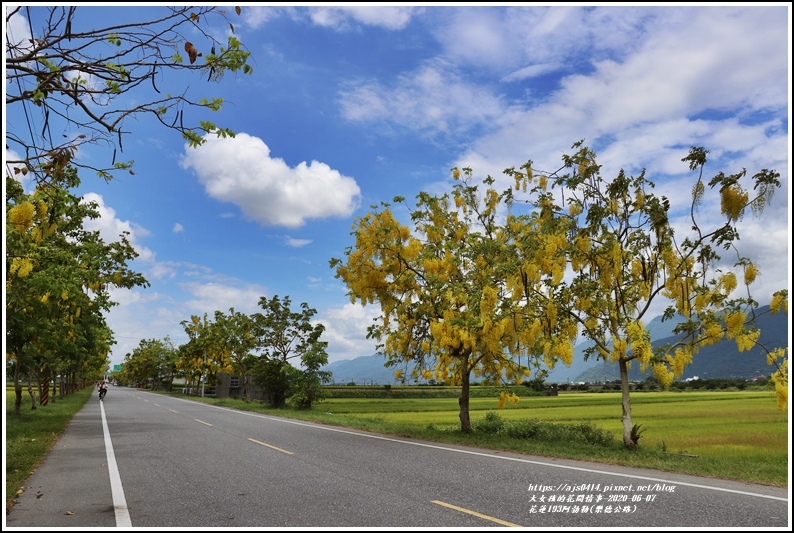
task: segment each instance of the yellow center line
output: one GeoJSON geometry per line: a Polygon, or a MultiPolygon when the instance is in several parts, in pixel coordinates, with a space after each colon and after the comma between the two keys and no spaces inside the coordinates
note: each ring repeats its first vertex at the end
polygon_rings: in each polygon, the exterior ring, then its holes
{"type": "Polygon", "coordinates": [[[268,447],[286,454],[293,455],[294,453],[262,442],[251,438],[248,438],[249,441],[268,447]]]}
{"type": "Polygon", "coordinates": [[[212,427],[212,424],[204,422],[198,419],[193,419],[198,422],[206,425],[212,427]]]}
{"type": "Polygon", "coordinates": [[[520,527],[522,526],[505,521],[485,515],[472,511],[436,500],[431,502],[451,509],[452,509],[468,514],[487,520],[495,522],[504,526],[511,527],[520,527]]]}

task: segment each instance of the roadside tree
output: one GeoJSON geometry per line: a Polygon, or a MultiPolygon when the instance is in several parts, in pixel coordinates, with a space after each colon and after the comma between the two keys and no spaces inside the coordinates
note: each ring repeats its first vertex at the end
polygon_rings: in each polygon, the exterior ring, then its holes
{"type": "Polygon", "coordinates": [[[276,295],[269,300],[264,297],[260,298],[259,305],[263,311],[252,315],[259,354],[259,360],[254,367],[253,376],[256,384],[260,386],[269,397],[271,404],[276,407],[284,406],[288,397],[302,390],[310,404],[317,377],[322,378],[322,374],[318,374],[320,367],[327,363],[326,342],[319,341],[325,328],[322,324],[312,324],[312,319],[317,311],[304,302],[300,306],[300,311],[292,311],[291,300],[287,295],[283,299],[276,295]]]}
{"type": "MultiPolygon", "coordinates": [[[[707,151],[695,146],[682,161],[698,174],[693,184],[691,204],[684,207],[692,230],[682,238],[676,235],[670,219],[671,206],[667,198],[652,194],[653,183],[646,178],[644,170],[635,178],[620,171],[612,181],[603,179],[593,151],[579,143],[574,144],[575,154],[564,156],[562,169],[552,173],[537,172],[530,161],[518,169],[508,169],[504,172],[515,179],[516,188],[527,190],[532,212],[518,217],[524,222],[507,224],[521,230],[513,235],[523,266],[514,273],[518,281],[528,278],[541,282],[527,298],[546,310],[548,317],[566,316],[580,325],[581,335],[595,343],[586,353],[619,366],[622,397],[623,442],[628,449],[636,446],[642,430],[632,421],[628,372],[631,363],[639,364],[642,371],[650,368],[662,386],[668,387],[675,377],[680,377],[700,348],[728,338],[734,340],[741,352],[756,347],[760,331],[754,326],[758,304],[749,290],[759,271],[751,259],[740,255],[735,243],[740,239],[737,224],[748,208],[759,216],[780,184],[778,172],[762,169],[747,180],[746,170],[728,176],[720,172],[706,184],[703,176],[707,151]],[[668,302],[663,319],[681,318],[673,330],[678,340],[673,344],[654,348],[644,324],[654,301],[668,302]],[[709,188],[717,193],[722,219],[706,228],[696,215],[709,188]],[[721,260],[720,249],[733,251],[737,255],[732,267],[721,260]]],[[[779,396],[787,397],[786,348],[768,350],[770,365],[782,360],[775,375],[779,396]]],[[[787,311],[787,289],[772,294],[771,311],[787,311]]]]}
{"type": "Polygon", "coordinates": [[[107,364],[107,354],[114,341],[104,319],[104,313],[116,304],[109,298],[112,287],[129,288],[149,285],[144,277],[128,268],[128,262],[138,256],[123,233],[117,242],[105,243],[97,231],[84,230],[85,221],[99,216],[96,204],[85,202],[70,191],[80,183],[75,168],[53,166],[52,180],[37,186],[33,192],[27,194],[18,180],[6,176],[6,344],[7,360],[13,365],[15,396],[15,412],[19,412],[21,400],[21,377],[28,374],[37,375],[40,386],[57,373],[74,386],[79,377],[92,379],[99,376],[107,364]]]}
{"type": "Polygon", "coordinates": [[[166,339],[142,339],[134,350],[130,354],[126,354],[123,366],[125,379],[132,383],[146,384],[151,383],[152,389],[159,389],[163,387],[170,391],[176,372],[177,351],[170,340],[166,339]]]}
{"type": "Polygon", "coordinates": [[[187,343],[180,346],[178,352],[177,369],[185,374],[189,385],[195,387],[203,387],[208,383],[213,383],[218,372],[228,370],[230,366],[229,361],[229,352],[223,339],[217,335],[218,329],[213,322],[209,321],[206,312],[203,317],[192,315],[190,319],[180,322],[189,338],[187,343]]]}
{"type": "Polygon", "coordinates": [[[254,322],[251,316],[239,312],[230,307],[228,314],[219,311],[215,311],[215,320],[211,326],[213,342],[219,345],[226,353],[230,371],[240,377],[243,389],[242,394],[243,398],[249,399],[249,387],[250,373],[257,360],[256,356],[253,352],[256,347],[257,340],[254,333],[254,322]]]}
{"type": "MultiPolygon", "coordinates": [[[[522,231],[504,224],[500,208],[512,206],[512,192],[497,193],[490,177],[484,181],[485,190],[481,198],[478,186],[471,185],[472,169],[454,170],[455,185],[452,193],[438,197],[423,192],[419,194],[416,208],[411,211],[412,229],[396,220],[389,204],[385,203],[354,223],[355,244],[345,250],[346,262],[334,257],[329,264],[348,288],[351,301],[365,304],[379,303],[381,315],[368,329],[368,337],[379,341],[378,347],[387,358],[386,366],[397,367],[396,376],[400,380],[409,372],[413,379],[423,378],[441,383],[460,386],[459,407],[460,428],[464,433],[473,431],[469,410],[470,386],[472,375],[485,383],[519,384],[544,362],[552,368],[558,358],[570,364],[573,354],[572,346],[577,334],[576,324],[563,314],[553,318],[551,312],[541,315],[533,300],[528,300],[530,278],[516,278],[519,258],[511,234],[522,231]]],[[[498,400],[501,407],[507,401],[518,402],[517,396],[503,392],[498,400]]]]}
{"type": "Polygon", "coordinates": [[[287,404],[298,409],[310,409],[316,403],[323,400],[325,396],[323,385],[331,382],[332,372],[320,370],[328,363],[328,357],[325,350],[327,342],[315,342],[301,357],[301,370],[293,377],[292,386],[292,393],[287,400],[287,404]]]}

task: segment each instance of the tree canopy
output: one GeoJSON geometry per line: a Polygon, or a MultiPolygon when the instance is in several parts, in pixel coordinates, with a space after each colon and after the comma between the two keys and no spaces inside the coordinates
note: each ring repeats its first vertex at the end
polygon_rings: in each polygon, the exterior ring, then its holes
{"type": "MultiPolygon", "coordinates": [[[[494,383],[520,383],[544,362],[552,368],[558,358],[570,364],[573,355],[572,344],[577,335],[576,325],[569,320],[546,320],[527,298],[531,280],[514,276],[520,259],[511,227],[503,224],[498,207],[513,203],[511,191],[498,194],[489,178],[481,197],[477,186],[471,184],[472,172],[454,170],[456,182],[453,192],[440,197],[420,192],[415,210],[410,211],[414,230],[395,220],[390,204],[385,204],[355,222],[355,244],[346,250],[347,262],[333,258],[329,264],[348,287],[351,300],[379,304],[383,315],[369,329],[369,336],[380,341],[379,347],[387,357],[387,365],[405,367],[397,370],[397,378],[403,378],[406,372],[442,383],[460,385],[460,421],[463,432],[472,431],[469,409],[469,389],[472,376],[494,383]]],[[[519,398],[505,393],[500,397],[500,405],[519,398]]]]}
{"type": "MultiPolygon", "coordinates": [[[[388,203],[354,221],[354,244],[345,251],[346,261],[335,258],[329,263],[348,288],[351,301],[379,305],[383,314],[369,329],[369,336],[379,339],[388,364],[411,363],[414,370],[443,383],[461,384],[461,430],[472,431],[468,413],[468,374],[520,383],[531,367],[520,360],[570,363],[575,339],[580,335],[594,342],[588,354],[618,364],[621,376],[624,444],[631,449],[639,439],[638,427],[632,422],[627,368],[633,363],[651,369],[665,387],[680,375],[700,348],[728,337],[742,350],[756,346],[759,332],[754,325],[758,303],[749,291],[759,272],[752,259],[739,255],[737,223],[748,209],[759,216],[779,185],[779,173],[764,169],[749,177],[745,170],[729,175],[720,172],[707,183],[703,176],[707,151],[695,146],[683,160],[695,172],[690,210],[691,233],[680,238],[669,219],[670,200],[652,193],[654,186],[643,170],[636,178],[621,170],[615,178],[603,179],[593,151],[578,141],[557,172],[540,172],[531,162],[504,170],[515,185],[499,193],[491,176],[483,180],[484,192],[471,183],[473,170],[454,168],[454,193],[435,196],[420,192],[412,217],[413,229],[396,221],[388,203]],[[681,339],[675,344],[654,349],[644,325],[653,302],[668,301],[664,318],[685,317],[674,329],[681,339]],[[716,192],[724,221],[706,229],[697,218],[697,208],[709,190],[716,192]],[[733,268],[727,268],[720,255],[724,249],[737,254],[733,268]],[[740,282],[745,292],[735,290],[740,282]]],[[[787,401],[787,349],[768,350],[781,405],[787,401]]],[[[787,289],[772,294],[771,311],[787,311],[787,289]]]]}
{"type": "Polygon", "coordinates": [[[40,184],[30,193],[25,192],[20,182],[6,176],[6,328],[7,358],[13,364],[16,394],[16,412],[21,401],[20,377],[26,372],[41,378],[59,371],[63,376],[71,373],[98,377],[106,366],[106,357],[114,341],[112,332],[105,323],[104,313],[116,304],[110,297],[111,288],[129,288],[149,285],[144,277],[130,268],[128,264],[138,255],[122,233],[117,242],[105,243],[97,231],[87,231],[84,227],[85,221],[99,217],[97,206],[74,195],[71,188],[78,187],[80,180],[74,167],[67,167],[54,175],[50,181],[40,184]]]}

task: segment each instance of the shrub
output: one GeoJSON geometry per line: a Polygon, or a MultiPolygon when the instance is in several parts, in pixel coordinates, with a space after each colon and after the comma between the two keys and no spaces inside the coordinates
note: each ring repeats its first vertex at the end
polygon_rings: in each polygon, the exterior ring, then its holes
{"type": "Polygon", "coordinates": [[[474,429],[477,431],[489,434],[496,434],[503,430],[505,426],[505,420],[497,413],[493,411],[488,411],[483,419],[474,423],[474,429]]]}
{"type": "Polygon", "coordinates": [[[580,442],[600,446],[611,446],[615,441],[612,434],[590,423],[566,424],[559,424],[547,422],[542,422],[536,419],[514,421],[506,426],[504,431],[509,437],[519,439],[533,439],[549,441],[580,442]]]}
{"type": "Polygon", "coordinates": [[[527,439],[536,437],[540,431],[540,425],[537,419],[532,419],[528,420],[521,420],[511,423],[506,429],[506,433],[509,437],[519,439],[527,439]]]}
{"type": "Polygon", "coordinates": [[[573,427],[574,432],[580,436],[582,440],[590,444],[605,446],[611,445],[614,441],[612,434],[588,422],[589,423],[581,423],[573,427]]]}

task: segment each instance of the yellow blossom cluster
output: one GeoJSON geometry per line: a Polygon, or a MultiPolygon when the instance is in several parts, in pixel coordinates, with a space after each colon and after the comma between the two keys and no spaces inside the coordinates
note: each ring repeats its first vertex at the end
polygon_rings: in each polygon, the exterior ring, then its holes
{"type": "Polygon", "coordinates": [[[613,342],[613,347],[612,351],[610,355],[612,361],[616,361],[624,357],[625,357],[628,344],[626,339],[620,338],[616,338],[613,342]]]}
{"type": "Polygon", "coordinates": [[[663,388],[668,388],[672,383],[674,376],[673,372],[669,371],[666,365],[662,364],[652,364],[652,372],[663,388]]]}
{"type": "Polygon", "coordinates": [[[10,274],[15,275],[19,277],[24,277],[28,275],[33,269],[34,265],[33,261],[29,258],[23,257],[15,257],[11,259],[10,270],[10,274]]]}
{"type": "Polygon", "coordinates": [[[646,198],[645,194],[641,189],[637,189],[634,202],[634,210],[640,210],[645,204],[646,198]]]}
{"type": "Polygon", "coordinates": [[[690,349],[686,348],[677,348],[671,362],[672,372],[674,376],[680,377],[683,373],[684,369],[692,362],[692,353],[690,349]]]}
{"type": "Polygon", "coordinates": [[[573,361],[574,347],[573,343],[568,341],[564,338],[556,338],[551,347],[550,354],[553,359],[558,359],[567,365],[571,365],[573,361]]]}
{"type": "Polygon", "coordinates": [[[713,320],[703,324],[703,333],[700,340],[702,346],[706,346],[715,344],[721,341],[724,335],[724,329],[718,321],[713,320]]]}
{"type": "Polygon", "coordinates": [[[695,297],[694,302],[694,306],[695,312],[702,312],[709,304],[712,298],[712,293],[708,291],[700,291],[695,297]]]}
{"type": "Polygon", "coordinates": [[[754,282],[757,276],[758,272],[757,266],[751,263],[745,266],[744,271],[744,278],[745,284],[750,284],[754,282]]]}
{"type": "Polygon", "coordinates": [[[773,296],[772,300],[770,304],[770,309],[773,314],[780,312],[787,312],[787,294],[783,291],[777,291],[773,296]]]}
{"type": "Polygon", "coordinates": [[[728,313],[725,317],[726,332],[728,339],[736,339],[743,331],[746,318],[745,312],[737,311],[728,313]]]}
{"type": "Polygon", "coordinates": [[[742,190],[738,185],[734,185],[721,190],[721,212],[732,220],[739,220],[742,216],[749,197],[748,193],[742,190]]]}
{"type": "Polygon", "coordinates": [[[519,397],[514,393],[509,393],[505,391],[502,391],[497,404],[499,409],[504,409],[508,401],[513,404],[519,403],[519,397]]]}
{"type": "Polygon", "coordinates": [[[735,340],[738,348],[739,352],[750,351],[757,343],[757,341],[760,336],[761,332],[759,329],[754,331],[745,331],[738,335],[735,340]]]}
{"type": "Polygon", "coordinates": [[[35,210],[33,203],[29,202],[23,202],[7,210],[7,216],[9,223],[21,231],[25,231],[33,225],[35,210]]]}
{"type": "Polygon", "coordinates": [[[778,407],[780,410],[784,410],[787,406],[788,402],[788,360],[784,359],[781,363],[779,369],[770,377],[775,386],[776,395],[778,407]]]}
{"type": "Polygon", "coordinates": [[[737,286],[737,279],[735,273],[731,272],[728,272],[719,278],[719,285],[724,294],[729,295],[737,286]]]}

